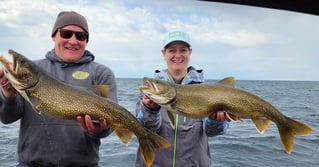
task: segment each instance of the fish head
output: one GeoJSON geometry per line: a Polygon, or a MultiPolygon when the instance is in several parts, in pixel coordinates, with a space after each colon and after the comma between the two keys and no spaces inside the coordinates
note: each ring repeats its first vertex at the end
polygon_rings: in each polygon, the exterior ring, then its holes
{"type": "Polygon", "coordinates": [[[177,94],[175,86],[173,84],[166,81],[160,80],[144,77],[143,79],[144,85],[140,86],[139,89],[139,90],[147,96],[154,102],[160,105],[165,105],[174,102],[176,99],[176,94],[177,94]]]}
{"type": "Polygon", "coordinates": [[[2,65],[2,67],[7,78],[13,87],[20,93],[25,91],[25,90],[34,86],[38,83],[39,77],[39,72],[38,68],[33,62],[22,55],[12,50],[9,50],[8,53],[12,57],[12,61],[7,60],[4,56],[0,56],[0,62],[2,65]]]}

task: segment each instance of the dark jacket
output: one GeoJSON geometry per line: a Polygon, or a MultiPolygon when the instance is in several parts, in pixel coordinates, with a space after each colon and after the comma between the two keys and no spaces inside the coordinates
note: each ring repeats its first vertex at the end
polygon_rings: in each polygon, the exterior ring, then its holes
{"type": "MultiPolygon", "coordinates": [[[[113,130],[109,128],[101,133],[91,135],[82,131],[76,120],[61,120],[48,117],[43,114],[39,114],[32,109],[30,105],[19,95],[13,100],[9,100],[3,97],[1,91],[0,106],[0,118],[3,123],[9,123],[20,120],[20,129],[17,153],[19,161],[34,166],[43,166],[47,167],[54,166],[58,166],[62,167],[67,166],[98,166],[100,139],[109,135],[113,130]]],[[[105,84],[109,86],[109,98],[113,101],[117,102],[117,89],[113,72],[107,67],[93,61],[94,57],[90,52],[86,51],[83,57],[77,63],[65,63],[54,54],[54,49],[46,54],[46,58],[34,62],[56,78],[70,84],[83,87],[89,87],[98,84],[105,84]],[[86,74],[84,78],[82,74],[86,74]]]]}
{"type": "MultiPolygon", "coordinates": [[[[163,149],[155,151],[155,160],[152,167],[211,167],[211,159],[208,141],[208,137],[219,135],[224,133],[228,127],[228,122],[219,123],[208,118],[202,119],[198,119],[185,117],[175,114],[176,125],[175,126],[175,131],[171,126],[165,109],[161,108],[155,111],[150,109],[143,105],[142,100],[142,94],[140,96],[136,106],[136,116],[144,126],[156,132],[170,141],[171,145],[170,149],[163,149]]],[[[188,67],[188,73],[179,84],[200,84],[204,82],[202,70],[197,70],[192,67],[188,67]]],[[[165,70],[159,71],[155,71],[155,78],[172,82],[174,81],[165,68],[165,70]]],[[[138,149],[136,163],[136,167],[146,167],[138,149]]]]}

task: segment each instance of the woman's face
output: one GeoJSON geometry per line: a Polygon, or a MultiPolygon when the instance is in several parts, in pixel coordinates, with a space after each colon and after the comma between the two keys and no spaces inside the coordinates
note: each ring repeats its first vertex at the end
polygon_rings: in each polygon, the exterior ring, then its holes
{"type": "Polygon", "coordinates": [[[64,61],[67,62],[75,62],[79,60],[83,55],[87,44],[87,40],[83,40],[83,41],[77,39],[76,35],[70,31],[78,32],[82,32],[79,34],[83,35],[85,32],[81,27],[73,25],[69,25],[64,27],[57,31],[54,37],[52,37],[53,40],[55,44],[55,51],[56,55],[64,61]],[[63,37],[64,34],[69,35],[63,37]],[[70,37],[69,38],[71,32],[72,36],[70,37]]]}
{"type": "Polygon", "coordinates": [[[173,70],[175,71],[177,70],[182,71],[186,70],[187,71],[188,64],[190,60],[190,56],[192,52],[192,50],[186,43],[178,41],[170,43],[166,48],[165,47],[162,51],[162,53],[163,55],[169,70],[173,70]]]}

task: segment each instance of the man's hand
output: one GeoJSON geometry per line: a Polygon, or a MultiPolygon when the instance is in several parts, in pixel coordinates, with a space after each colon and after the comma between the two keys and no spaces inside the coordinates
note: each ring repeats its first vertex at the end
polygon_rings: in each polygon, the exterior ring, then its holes
{"type": "Polygon", "coordinates": [[[95,133],[100,132],[105,129],[107,128],[107,123],[105,119],[103,119],[99,120],[99,123],[93,122],[90,116],[86,114],[84,118],[80,116],[77,117],[77,121],[79,124],[79,125],[83,131],[91,134],[95,133]]]}
{"type": "Polygon", "coordinates": [[[6,98],[11,99],[15,98],[17,94],[17,92],[13,87],[6,77],[3,70],[1,68],[0,70],[0,86],[3,94],[6,98]]]}

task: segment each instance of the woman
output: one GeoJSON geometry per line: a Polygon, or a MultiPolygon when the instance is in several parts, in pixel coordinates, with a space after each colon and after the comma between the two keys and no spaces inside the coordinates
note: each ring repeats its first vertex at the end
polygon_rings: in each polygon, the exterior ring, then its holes
{"type": "MultiPolygon", "coordinates": [[[[207,118],[201,119],[189,118],[174,114],[175,120],[175,130],[171,127],[169,119],[167,115],[167,111],[152,101],[146,95],[141,95],[136,106],[136,116],[144,126],[156,132],[170,141],[172,146],[168,149],[157,150],[155,154],[155,160],[152,167],[205,167],[211,167],[211,159],[208,141],[208,137],[219,135],[224,133],[228,127],[228,119],[223,111],[216,111],[207,118]]],[[[200,84],[204,82],[203,74],[203,70],[198,70],[191,66],[188,66],[192,52],[189,35],[186,32],[178,30],[175,30],[168,32],[164,39],[162,54],[167,65],[167,69],[155,71],[155,79],[159,79],[164,80],[178,84],[200,84]]],[[[138,150],[136,162],[136,167],[145,167],[145,165],[138,150]]]]}

